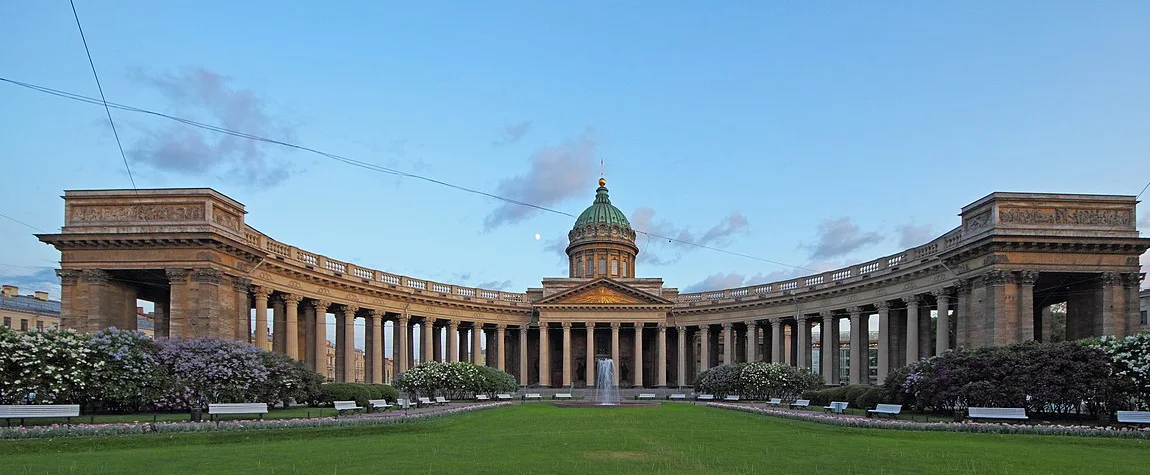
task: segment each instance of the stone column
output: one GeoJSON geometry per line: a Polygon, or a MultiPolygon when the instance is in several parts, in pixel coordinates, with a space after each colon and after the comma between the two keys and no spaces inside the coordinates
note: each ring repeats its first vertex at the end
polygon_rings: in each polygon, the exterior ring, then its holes
{"type": "MultiPolygon", "coordinates": [[[[849,371],[850,379],[849,383],[853,385],[863,384],[863,377],[865,370],[866,363],[865,352],[868,350],[861,345],[862,341],[869,338],[863,336],[866,332],[863,328],[862,319],[860,309],[856,307],[847,308],[850,318],[850,356],[849,371]]],[[[883,340],[880,335],[880,342],[883,340]]]]}
{"type": "Polygon", "coordinates": [[[620,326],[620,322],[611,322],[610,324],[612,337],[612,346],[611,351],[612,359],[616,367],[613,373],[613,379],[612,384],[617,387],[619,383],[619,373],[620,355],[621,357],[619,338],[620,326]]]}
{"type": "Polygon", "coordinates": [[[837,352],[838,344],[838,335],[834,328],[833,322],[836,318],[830,311],[825,311],[820,314],[821,318],[821,334],[822,338],[820,354],[820,359],[823,378],[825,384],[832,385],[837,383],[837,369],[834,365],[835,360],[834,356],[837,352]]]}
{"type": "Polygon", "coordinates": [[[249,292],[250,284],[250,280],[242,277],[231,276],[235,306],[233,314],[235,327],[234,340],[243,342],[250,341],[251,335],[251,301],[249,292]]]}
{"type": "Polygon", "coordinates": [[[268,302],[271,290],[266,287],[260,286],[252,286],[251,290],[253,295],[255,307],[255,328],[252,337],[254,345],[264,350],[270,350],[270,346],[268,340],[268,322],[267,318],[268,302]]]}
{"type": "Polygon", "coordinates": [[[352,305],[343,305],[343,341],[339,342],[346,348],[343,352],[343,363],[345,370],[345,382],[355,382],[355,345],[354,331],[356,316],[359,307],[352,305]]]}
{"type": "Polygon", "coordinates": [[[586,336],[587,340],[586,351],[586,385],[589,387],[594,387],[596,383],[596,367],[597,363],[595,359],[595,343],[594,334],[595,322],[586,322],[586,336]]]}
{"type": "Polygon", "coordinates": [[[1123,290],[1126,294],[1124,300],[1126,311],[1126,321],[1125,332],[1122,336],[1127,336],[1139,333],[1142,327],[1141,323],[1139,290],[1143,277],[1140,272],[1129,273],[1121,274],[1123,286],[1123,290]]]}
{"type": "Polygon", "coordinates": [[[474,364],[479,365],[482,346],[481,340],[483,335],[482,324],[478,322],[473,322],[471,330],[471,347],[469,355],[469,361],[474,364]]]}
{"type": "Polygon", "coordinates": [[[906,302],[907,309],[906,320],[906,364],[909,365],[919,360],[919,310],[920,296],[913,295],[902,299],[906,302]]]}
{"type": "MultiPolygon", "coordinates": [[[[877,379],[880,383],[885,381],[888,372],[890,368],[889,327],[889,302],[882,301],[875,304],[879,314],[878,325],[878,336],[877,375],[877,379]]],[[[854,358],[854,354],[852,349],[852,363],[854,358]]]]}
{"type": "Polygon", "coordinates": [[[746,326],[745,345],[745,361],[749,363],[758,361],[758,354],[757,350],[758,346],[757,335],[758,333],[757,322],[753,320],[748,320],[744,322],[746,326]]]}
{"type": "Polygon", "coordinates": [[[370,383],[380,384],[384,384],[384,335],[382,317],[381,311],[376,310],[370,310],[367,317],[370,321],[371,337],[367,346],[370,348],[369,361],[371,362],[370,383]]]}
{"type": "Polygon", "coordinates": [[[663,323],[658,323],[657,328],[657,338],[656,385],[659,387],[667,387],[667,368],[666,361],[667,357],[666,338],[666,325],[663,323]]]}
{"type": "Polygon", "coordinates": [[[940,289],[932,293],[934,294],[937,304],[937,312],[935,342],[935,354],[940,355],[949,349],[949,292],[945,289],[940,289]]]}
{"type": "Polygon", "coordinates": [[[677,371],[677,379],[678,387],[686,386],[686,375],[687,371],[686,358],[686,338],[687,330],[686,326],[680,325],[676,327],[677,335],[677,358],[678,362],[677,371]]]}
{"type": "MultiPolygon", "coordinates": [[[[955,347],[966,347],[970,346],[969,332],[968,327],[970,319],[971,309],[970,297],[971,289],[971,283],[966,279],[959,279],[955,284],[956,301],[955,316],[956,329],[955,334],[955,347]]],[[[1046,338],[1043,342],[1050,342],[1046,338]]]]}
{"type": "Polygon", "coordinates": [[[311,303],[314,309],[316,323],[313,328],[314,334],[313,342],[314,342],[315,361],[313,369],[318,373],[326,377],[327,373],[327,334],[326,315],[330,302],[319,300],[312,300],[311,303]]]}
{"type": "Polygon", "coordinates": [[[298,319],[298,309],[299,303],[302,297],[295,294],[285,293],[280,295],[285,308],[284,328],[285,336],[285,353],[289,358],[300,360],[300,352],[298,336],[299,332],[298,319]]]}
{"type": "Polygon", "coordinates": [[[809,357],[811,345],[810,342],[810,329],[808,325],[808,318],[804,315],[796,316],[796,331],[798,331],[797,345],[798,347],[796,363],[796,367],[803,368],[810,368],[810,362],[809,357]]]}
{"type": "Polygon", "coordinates": [[[572,386],[571,330],[571,322],[561,322],[562,330],[563,345],[562,350],[562,370],[563,386],[568,387],[572,386]]]}
{"type": "MultiPolygon", "coordinates": [[[[168,336],[173,339],[183,338],[189,324],[188,320],[189,304],[188,300],[190,292],[188,288],[189,274],[186,269],[178,268],[166,268],[165,272],[169,283],[168,336]]],[[[77,316],[81,314],[85,317],[91,317],[91,312],[100,307],[92,299],[98,298],[95,294],[99,294],[93,286],[105,285],[110,276],[105,272],[97,270],[84,270],[81,274],[81,278],[75,292],[82,295],[87,294],[89,299],[83,304],[77,302],[75,306],[84,308],[76,308],[77,316]]],[[[270,344],[266,342],[267,330],[266,310],[267,300],[265,297],[264,328],[263,340],[257,338],[260,349],[271,350],[270,344]]],[[[71,325],[71,327],[84,328],[80,325],[71,325]]],[[[93,332],[99,329],[85,329],[93,332]]]]}
{"type": "Polygon", "coordinates": [[[460,361],[459,347],[458,322],[453,319],[447,321],[448,354],[448,362],[456,362],[460,361]]]}
{"type": "Polygon", "coordinates": [[[774,318],[768,320],[772,334],[772,347],[771,362],[781,364],[784,362],[783,355],[783,326],[780,318],[774,318]]]}
{"type": "Polygon", "coordinates": [[[421,329],[421,336],[423,337],[422,354],[421,363],[431,362],[435,360],[434,353],[435,345],[435,337],[434,318],[430,317],[425,317],[421,329]]]}
{"type": "Polygon", "coordinates": [[[722,324],[723,340],[723,363],[729,365],[734,364],[733,355],[733,325],[729,322],[722,324]]]}
{"type": "Polygon", "coordinates": [[[1017,341],[1023,342],[1036,339],[1034,323],[1034,306],[1033,291],[1034,285],[1038,277],[1038,272],[1024,270],[1019,272],[1018,282],[1017,341]]]}
{"type": "Polygon", "coordinates": [[[278,293],[272,302],[273,306],[272,351],[282,354],[286,354],[286,347],[287,335],[285,329],[286,325],[285,306],[281,295],[278,293]]]}
{"type": "Polygon", "coordinates": [[[551,386],[550,375],[550,353],[548,329],[548,323],[540,320],[539,325],[540,340],[539,343],[539,384],[542,388],[551,386]]]}
{"type": "MultiPolygon", "coordinates": [[[[496,350],[497,364],[496,368],[502,371],[506,371],[506,341],[505,336],[506,324],[501,323],[496,325],[496,344],[497,348],[496,350]]],[[[488,352],[492,351],[489,347],[488,352]]]]}
{"type": "Polygon", "coordinates": [[[408,339],[409,333],[409,316],[405,313],[398,316],[392,330],[397,336],[398,342],[395,348],[393,348],[394,352],[393,356],[396,360],[397,369],[396,375],[406,372],[410,367],[411,362],[409,359],[409,343],[408,339]]]}
{"type": "Polygon", "coordinates": [[[710,328],[709,324],[702,324],[700,327],[700,366],[698,369],[698,375],[710,368],[710,328]]]}
{"type": "Polygon", "coordinates": [[[521,386],[526,387],[529,381],[528,376],[528,343],[527,326],[523,323],[519,328],[519,382],[521,386]]]}
{"type": "Polygon", "coordinates": [[[635,322],[634,355],[634,360],[633,383],[634,387],[643,387],[643,322],[635,322]]]}

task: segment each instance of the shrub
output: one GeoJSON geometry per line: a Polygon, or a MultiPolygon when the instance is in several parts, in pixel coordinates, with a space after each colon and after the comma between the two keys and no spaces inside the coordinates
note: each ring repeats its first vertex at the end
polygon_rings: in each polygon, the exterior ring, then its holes
{"type": "Polygon", "coordinates": [[[475,392],[480,393],[491,394],[503,392],[512,392],[518,389],[518,383],[514,376],[504,371],[492,367],[480,366],[479,371],[481,378],[481,387],[475,392]]]}
{"type": "Polygon", "coordinates": [[[372,389],[370,385],[355,383],[326,383],[321,386],[320,395],[320,403],[323,405],[330,405],[335,401],[355,400],[359,407],[367,407],[369,399],[379,399],[373,396],[372,389]]]}
{"type": "Polygon", "coordinates": [[[98,411],[125,412],[138,412],[150,407],[163,390],[165,378],[163,370],[154,358],[156,348],[155,343],[139,331],[122,331],[115,328],[109,328],[92,334],[88,342],[92,358],[103,363],[92,369],[89,378],[88,402],[91,409],[98,411]]]}
{"type": "Polygon", "coordinates": [[[432,396],[441,395],[451,399],[461,398],[472,394],[499,390],[510,391],[517,387],[512,376],[504,372],[479,366],[466,362],[428,362],[418,364],[402,374],[393,381],[394,388],[410,393],[415,396],[432,396]]]}
{"type": "Polygon", "coordinates": [[[264,362],[265,352],[247,343],[209,339],[188,340],[161,340],[157,342],[158,350],[156,358],[168,376],[167,386],[163,396],[156,401],[158,406],[172,409],[203,408],[209,403],[268,402],[264,386],[270,373],[264,362]]]}
{"type": "Polygon", "coordinates": [[[1143,410],[1150,410],[1150,332],[1144,332],[1119,339],[1112,337],[1104,337],[1092,342],[1086,343],[1093,348],[1097,348],[1105,354],[1113,367],[1115,376],[1128,386],[1128,390],[1132,400],[1132,408],[1143,410]]]}
{"type": "Polygon", "coordinates": [[[92,351],[87,344],[88,336],[72,330],[51,329],[44,331],[33,330],[17,336],[6,329],[6,336],[0,337],[0,354],[4,354],[6,371],[0,378],[0,387],[5,387],[3,397],[5,403],[83,403],[87,397],[88,380],[93,370],[103,366],[103,361],[92,357],[92,351]]]}
{"type": "Polygon", "coordinates": [[[369,385],[374,388],[378,391],[379,397],[377,397],[381,399],[385,399],[388,401],[395,402],[398,397],[398,391],[393,387],[389,385],[379,384],[373,384],[369,385]]]}
{"type": "Polygon", "coordinates": [[[724,364],[708,369],[701,373],[696,384],[697,390],[701,392],[714,394],[717,397],[722,397],[729,394],[738,394],[742,393],[742,386],[740,378],[740,372],[743,365],[738,364],[734,365],[724,364]]]}
{"type": "Polygon", "coordinates": [[[850,402],[858,409],[866,409],[874,407],[879,403],[882,402],[882,396],[883,392],[881,388],[875,387],[869,387],[856,398],[850,402]]]}

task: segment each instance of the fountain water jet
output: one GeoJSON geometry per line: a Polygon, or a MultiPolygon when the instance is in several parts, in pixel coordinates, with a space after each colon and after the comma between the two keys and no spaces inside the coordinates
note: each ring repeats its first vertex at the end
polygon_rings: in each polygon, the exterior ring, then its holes
{"type": "Polygon", "coordinates": [[[610,358],[597,359],[596,372],[597,380],[595,386],[594,401],[599,405],[617,405],[620,401],[620,397],[619,388],[614,384],[615,375],[614,361],[610,358]]]}

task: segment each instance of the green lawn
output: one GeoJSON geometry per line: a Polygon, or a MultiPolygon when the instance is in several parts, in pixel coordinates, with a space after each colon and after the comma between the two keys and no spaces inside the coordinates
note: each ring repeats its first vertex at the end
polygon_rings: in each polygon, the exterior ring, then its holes
{"type": "Polygon", "coordinates": [[[659,408],[565,409],[543,404],[527,404],[396,426],[165,435],[0,442],[0,471],[7,473],[448,473],[794,473],[1005,473],[1145,473],[1150,464],[1150,441],[1108,439],[848,429],[686,404],[667,404],[659,408]]]}

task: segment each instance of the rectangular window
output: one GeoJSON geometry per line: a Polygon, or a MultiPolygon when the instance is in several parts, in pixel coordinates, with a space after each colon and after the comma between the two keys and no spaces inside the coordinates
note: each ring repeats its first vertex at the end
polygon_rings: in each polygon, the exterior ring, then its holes
{"type": "Polygon", "coordinates": [[[36,329],[39,331],[44,331],[44,322],[42,321],[37,321],[36,324],[36,329]]]}
{"type": "Polygon", "coordinates": [[[20,328],[21,331],[27,331],[29,327],[27,319],[21,319],[21,323],[20,328]]]}
{"type": "Polygon", "coordinates": [[[598,274],[602,275],[606,275],[607,273],[607,260],[604,258],[600,258],[598,262],[598,274]]]}
{"type": "Polygon", "coordinates": [[[1141,325],[1146,325],[1150,324],[1150,319],[1148,319],[1148,311],[1146,310],[1142,310],[1141,313],[1141,325]]]}
{"type": "Polygon", "coordinates": [[[584,277],[591,277],[593,274],[593,263],[591,259],[587,259],[585,262],[585,270],[584,277]]]}
{"type": "Polygon", "coordinates": [[[623,261],[622,270],[622,277],[628,277],[628,267],[627,261],[623,261]]]}
{"type": "Polygon", "coordinates": [[[12,324],[11,317],[4,317],[3,319],[3,323],[5,327],[11,328],[12,324]]]}
{"type": "Polygon", "coordinates": [[[619,273],[619,264],[618,260],[612,260],[611,263],[611,275],[618,275],[619,273]]]}

